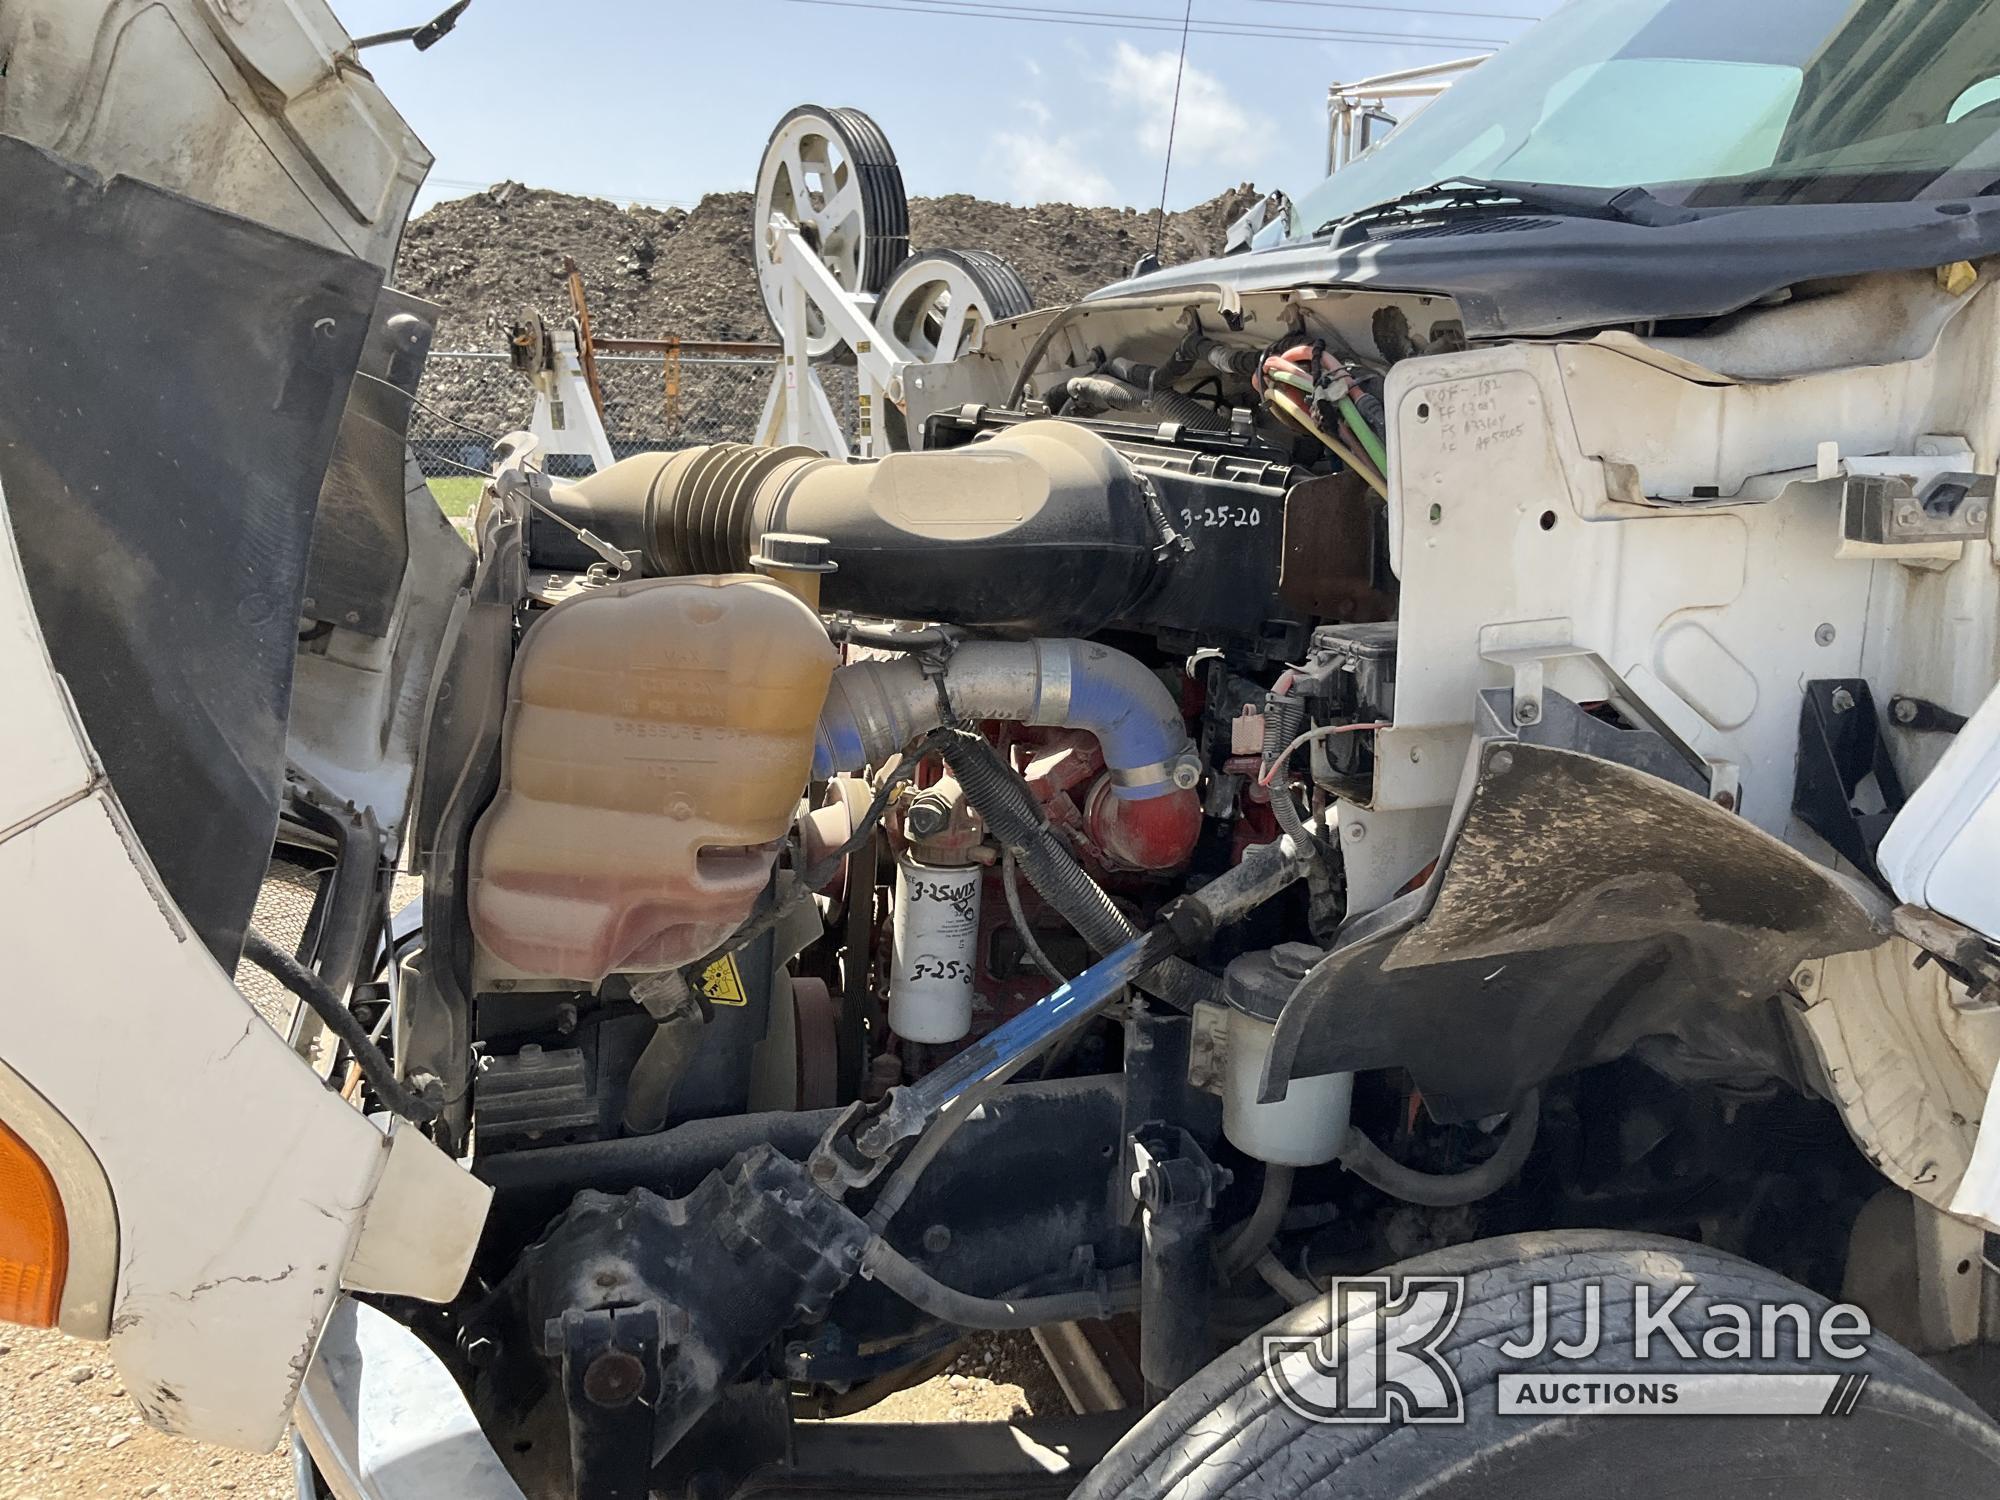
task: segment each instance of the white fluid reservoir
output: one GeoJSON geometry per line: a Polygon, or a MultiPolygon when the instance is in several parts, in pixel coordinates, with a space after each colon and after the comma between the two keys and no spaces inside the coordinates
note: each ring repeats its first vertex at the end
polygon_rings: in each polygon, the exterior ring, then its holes
{"type": "Polygon", "coordinates": [[[1228,964],[1223,987],[1228,1008],[1227,1057],[1223,1091],[1225,1137],[1246,1155],[1269,1164],[1302,1167],[1322,1164],[1335,1159],[1348,1132],[1353,1080],[1351,1072],[1294,1079],[1284,1100],[1260,1104],[1258,1094],[1278,1015],[1297,984],[1325,954],[1308,944],[1288,943],[1269,951],[1245,954],[1228,964]]]}
{"type": "Polygon", "coordinates": [[[893,967],[887,1018],[892,1031],[908,1041],[933,1044],[959,1041],[970,1032],[980,915],[982,869],[978,866],[938,866],[922,864],[906,855],[898,860],[893,925],[893,967]]]}

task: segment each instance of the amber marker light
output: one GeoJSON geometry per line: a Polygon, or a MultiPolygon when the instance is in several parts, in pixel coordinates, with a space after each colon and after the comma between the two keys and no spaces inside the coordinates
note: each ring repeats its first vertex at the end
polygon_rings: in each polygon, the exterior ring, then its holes
{"type": "Polygon", "coordinates": [[[6,1126],[0,1123],[0,1321],[48,1328],[56,1323],[68,1262],[68,1236],[63,1206],[53,1178],[40,1159],[6,1126]]]}

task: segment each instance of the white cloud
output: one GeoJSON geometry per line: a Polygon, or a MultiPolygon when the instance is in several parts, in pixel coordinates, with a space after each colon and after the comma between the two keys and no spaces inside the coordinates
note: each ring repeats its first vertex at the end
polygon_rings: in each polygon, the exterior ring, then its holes
{"type": "MultiPolygon", "coordinates": [[[[1178,124],[1172,129],[1176,159],[1238,170],[1253,166],[1263,154],[1260,136],[1268,122],[1239,105],[1218,78],[1189,63],[1181,78],[1178,124]]],[[[1145,52],[1122,40],[1117,42],[1106,84],[1110,97],[1138,121],[1138,141],[1156,154],[1166,151],[1179,61],[1175,51],[1145,52]]]]}
{"type": "Polygon", "coordinates": [[[1112,182],[1067,140],[1038,131],[1002,131],[992,136],[991,153],[1007,179],[1009,199],[1025,204],[1059,202],[1083,205],[1109,205],[1118,201],[1112,182]]]}

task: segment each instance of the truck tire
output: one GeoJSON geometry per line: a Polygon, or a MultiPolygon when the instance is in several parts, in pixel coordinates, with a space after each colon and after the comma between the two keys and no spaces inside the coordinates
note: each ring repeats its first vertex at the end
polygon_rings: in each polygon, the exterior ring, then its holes
{"type": "Polygon", "coordinates": [[[1860,1360],[1840,1361],[1814,1348],[1813,1358],[1743,1361],[1706,1358],[1698,1342],[1711,1303],[1802,1303],[1816,1320],[1828,1301],[1745,1260],[1680,1241],[1614,1231],[1525,1234],[1475,1243],[1402,1263],[1384,1274],[1466,1277],[1464,1313],[1438,1348],[1455,1370],[1465,1395],[1463,1425],[1331,1424],[1309,1420],[1282,1402],[1262,1362],[1265,1336],[1316,1337],[1328,1330],[1329,1306],[1323,1298],[1302,1306],[1218,1359],[1144,1418],[1085,1479],[1074,1500],[1279,1500],[1310,1495],[1355,1500],[1718,1500],[1947,1500],[2000,1493],[2000,1430],[1918,1357],[1875,1334],[1860,1360]],[[1770,1417],[1499,1415],[1495,1383],[1502,1372],[1557,1370],[1565,1373],[1864,1372],[1871,1377],[1851,1415],[1770,1417]],[[1532,1287],[1546,1284],[1557,1337],[1576,1336],[1583,1285],[1594,1281],[1603,1286],[1603,1345],[1593,1358],[1509,1360],[1498,1348],[1532,1327],[1532,1287]],[[1697,1337],[1695,1358],[1632,1357],[1632,1287],[1650,1284],[1653,1308],[1690,1280],[1695,1286],[1675,1320],[1697,1337]]]}

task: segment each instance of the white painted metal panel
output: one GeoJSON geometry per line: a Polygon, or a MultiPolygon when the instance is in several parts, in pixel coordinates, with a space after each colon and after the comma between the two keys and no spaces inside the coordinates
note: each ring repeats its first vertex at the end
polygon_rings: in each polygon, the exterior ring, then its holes
{"type": "Polygon", "coordinates": [[[324,0],[10,0],[0,8],[0,56],[9,59],[0,97],[0,128],[105,175],[130,175],[389,268],[410,206],[432,158],[353,55],[345,32],[324,0]]]}
{"type": "Polygon", "coordinates": [[[206,1440],[267,1451],[281,1435],[319,1331],[357,1249],[360,1277],[374,1289],[447,1297],[463,1280],[488,1192],[414,1131],[386,1135],[326,1088],[244,999],[185,925],[104,783],[79,782],[89,757],[80,729],[66,713],[10,547],[0,561],[0,684],[11,712],[0,716],[0,760],[10,805],[27,809],[0,832],[0,1058],[88,1143],[109,1184],[117,1221],[117,1281],[110,1327],[112,1355],[135,1401],[155,1426],[206,1440]],[[35,771],[40,789],[31,797],[11,773],[16,765],[35,771]]]}
{"type": "Polygon", "coordinates": [[[1895,821],[1880,847],[1879,862],[1884,873],[1904,901],[1929,907],[2000,942],[2000,689],[1996,689],[1964,728],[1895,821]]]}

